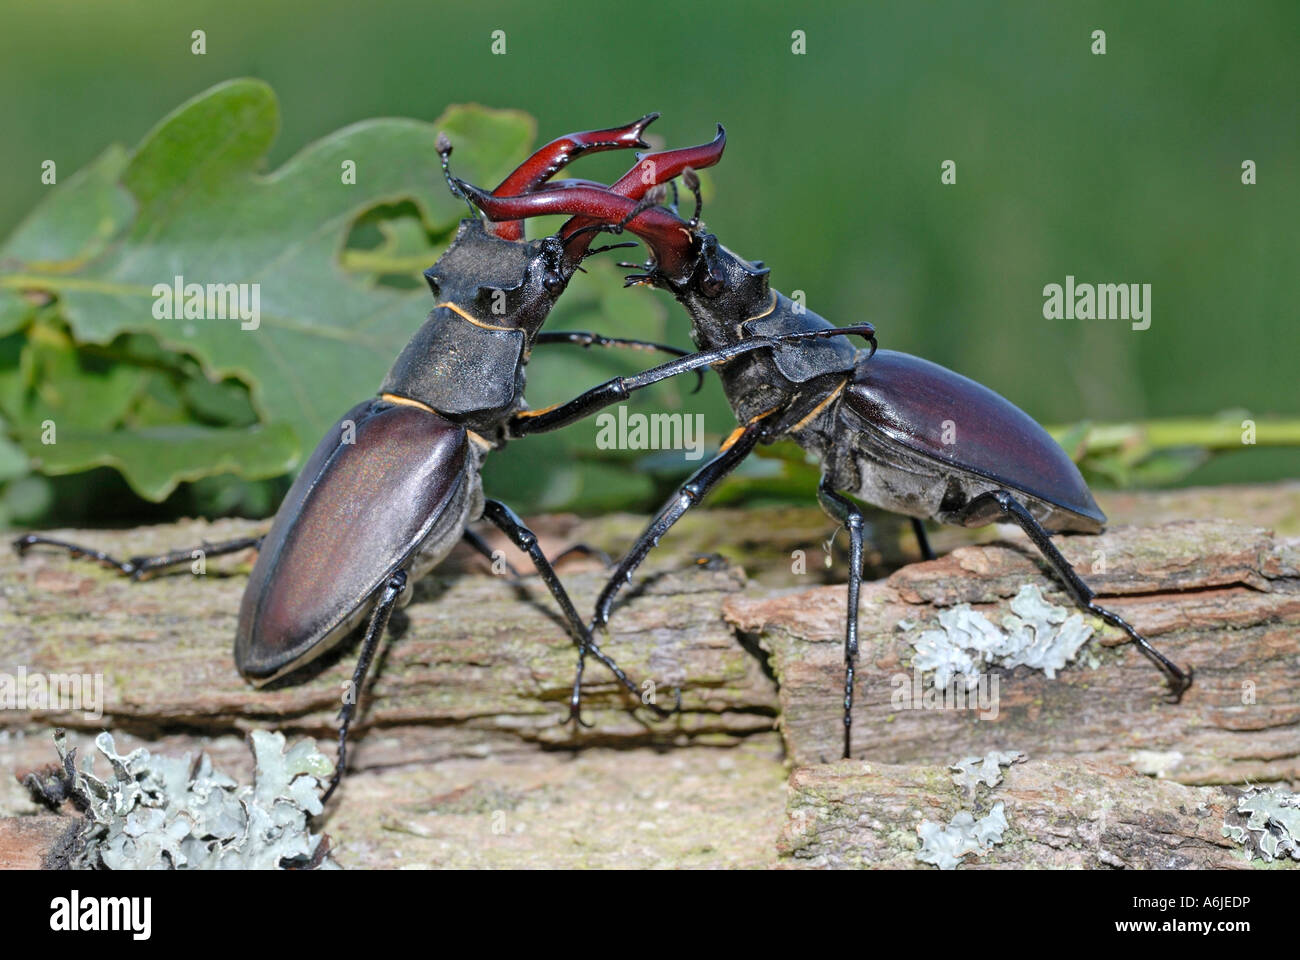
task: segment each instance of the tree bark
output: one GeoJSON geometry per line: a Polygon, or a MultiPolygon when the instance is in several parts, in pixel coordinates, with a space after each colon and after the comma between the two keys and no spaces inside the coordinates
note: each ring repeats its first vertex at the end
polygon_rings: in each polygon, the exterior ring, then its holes
{"type": "MultiPolygon", "coordinates": [[[[853,722],[853,757],[884,763],[939,763],[992,749],[1017,749],[1036,757],[1081,756],[1130,766],[1141,772],[1196,784],[1300,779],[1300,553],[1295,539],[1279,540],[1269,531],[1221,521],[1175,521],[1154,526],[1118,528],[1099,537],[1060,537],[1059,547],[1099,594],[1098,602],[1123,616],[1177,664],[1195,668],[1195,682],[1178,705],[1165,703],[1163,677],[1119,630],[1089,617],[1096,632],[1080,657],[1095,656],[1095,667],[1076,661],[1051,678],[1027,667],[993,671],[998,684],[997,711],[932,709],[913,694],[926,684],[912,672],[913,638],[936,621],[939,610],[967,602],[997,625],[1009,611],[1009,601],[1025,583],[1038,584],[1049,601],[1072,608],[1028,541],[958,549],[932,562],[913,564],[863,588],[859,619],[860,645],[853,722]],[[1106,556],[1106,573],[1089,573],[1098,555],[1106,556]]],[[[774,597],[730,597],[724,605],[729,620],[768,650],[780,685],[782,730],[796,766],[835,760],[841,756],[846,591],[840,586],[774,597]]]]}
{"type": "MultiPolygon", "coordinates": [[[[777,725],[799,790],[810,765],[838,759],[844,616],[844,537],[828,570],[822,562],[833,524],[814,508],[693,511],[664,541],[644,576],[623,593],[603,648],[667,707],[681,687],[682,714],[661,723],[589,659],[584,690],[589,731],[564,723],[576,656],[553,601],[535,576],[513,584],[462,548],[419,586],[382,647],[354,729],[352,773],[325,821],[344,864],[774,865],[782,801],[777,725]],[[498,841],[486,818],[499,809],[526,811],[519,845],[498,841]],[[465,809],[438,798],[480,797],[465,809]],[[695,561],[715,550],[733,561],[695,561]]],[[[1036,583],[1054,603],[1065,599],[1023,539],[1006,527],[935,532],[940,560],[919,564],[905,521],[873,515],[868,563],[877,579],[864,587],[854,757],[941,770],[959,757],[995,748],[1022,750],[1042,764],[1081,761],[1197,785],[1300,780],[1300,559],[1300,484],[1102,497],[1115,526],[1104,536],[1057,538],[1109,606],[1130,619],[1178,663],[1196,666],[1196,683],[1178,707],[1161,704],[1158,674],[1108,627],[1083,649],[1097,651],[1098,667],[1070,664],[1052,682],[1022,666],[1002,677],[999,719],[981,721],[966,712],[892,709],[890,678],[907,670],[913,652],[897,622],[923,624],[956,602],[970,602],[996,622],[1022,583],[1036,583]],[[1098,549],[1106,556],[1106,573],[1090,573],[1098,549]]],[[[242,734],[257,725],[332,740],[338,706],[356,656],[356,638],[296,677],[258,691],[234,670],[230,649],[251,553],[209,560],[203,577],[185,568],[138,584],[60,554],[34,551],[22,560],[5,551],[0,558],[0,673],[91,673],[104,678],[103,714],[0,709],[0,771],[21,772],[53,760],[50,727],[64,725],[84,755],[97,730],[112,729],[122,750],[141,745],[175,754],[206,748],[220,768],[245,779],[251,769],[242,734]]],[[[266,525],[224,520],[117,531],[63,531],[61,536],[129,556],[245,535],[266,525]]],[[[549,555],[579,540],[620,554],[647,518],[616,514],[594,519],[541,518],[534,524],[549,555]]],[[[597,562],[577,559],[559,570],[581,612],[589,612],[608,572],[597,562]]],[[[36,811],[15,779],[0,776],[0,813],[28,818],[36,811]]],[[[791,861],[850,862],[852,844],[834,855],[828,834],[806,857],[786,843],[791,861]]],[[[1174,786],[1099,780],[1099,791],[1174,786]]]]}
{"type": "MultiPolygon", "coordinates": [[[[353,728],[360,744],[355,757],[363,765],[436,761],[450,757],[497,754],[543,746],[724,744],[773,726],[777,707],[775,684],[722,619],[721,600],[745,588],[744,573],[725,564],[697,565],[656,576],[619,614],[615,635],[603,646],[638,684],[666,708],[674,705],[674,686],[683,687],[682,714],[660,722],[592,658],[586,666],[583,714],[591,730],[568,723],[568,699],[578,658],[557,606],[536,575],[518,581],[487,574],[475,557],[459,549],[453,560],[417,585],[412,603],[395,613],[353,728]],[[383,751],[366,750],[366,732],[385,730],[383,751]]],[[[103,676],[103,717],[68,710],[39,713],[42,722],[78,730],[119,729],[147,738],[182,728],[206,736],[273,724],[288,735],[333,736],[340,702],[355,665],[357,637],[292,676],[260,690],[243,681],[233,666],[232,646],[241,594],[252,555],[210,560],[206,575],[194,576],[187,567],[137,583],[64,555],[34,551],[21,561],[11,555],[0,561],[6,592],[0,662],[41,674],[90,674],[103,676]]],[[[253,528],[225,521],[211,526],[191,523],[124,534],[66,531],[65,538],[125,554],[236,537],[253,528]]],[[[579,609],[590,610],[607,574],[598,562],[582,561],[561,568],[579,609]]],[[[0,712],[0,724],[38,718],[35,714],[0,712]]]]}
{"type": "Polygon", "coordinates": [[[1223,836],[1224,821],[1239,825],[1246,820],[1236,809],[1238,789],[1225,787],[1194,787],[1138,775],[1123,767],[1092,761],[1029,760],[1003,769],[1004,781],[992,790],[980,789],[974,797],[952,782],[952,771],[944,766],[875,764],[851,760],[800,768],[792,776],[787,818],[777,845],[791,867],[935,868],[916,857],[923,844],[917,829],[925,821],[946,825],[963,809],[977,818],[988,815],[996,801],[1003,801],[1007,828],[1000,843],[963,859],[961,868],[1055,868],[1244,869],[1252,865],[1242,846],[1223,836]]]}

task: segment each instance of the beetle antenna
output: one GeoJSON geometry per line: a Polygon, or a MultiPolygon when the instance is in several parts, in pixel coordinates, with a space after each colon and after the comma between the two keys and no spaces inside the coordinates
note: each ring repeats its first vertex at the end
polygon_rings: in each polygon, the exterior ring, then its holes
{"type": "Polygon", "coordinates": [[[693,216],[688,225],[691,232],[695,232],[699,226],[702,209],[702,198],[699,174],[693,168],[688,166],[682,171],[682,179],[695,198],[695,208],[693,216]]]}
{"type": "Polygon", "coordinates": [[[621,229],[615,230],[616,225],[608,223],[596,223],[581,228],[562,239],[562,245],[565,247],[576,238],[588,233],[615,232],[621,232],[621,229]]]}
{"type": "Polygon", "coordinates": [[[465,201],[473,218],[478,219],[480,215],[479,211],[470,202],[464,191],[458,185],[459,181],[450,173],[449,159],[454,147],[445,132],[440,131],[437,136],[436,143],[436,148],[440,158],[441,167],[449,189],[452,195],[465,201]]]}
{"type": "Polygon", "coordinates": [[[656,185],[648,191],[645,195],[636,205],[615,227],[613,232],[620,233],[629,223],[646,210],[663,204],[667,195],[667,189],[662,185],[656,185]]]}
{"type": "Polygon", "coordinates": [[[583,260],[594,255],[616,249],[635,247],[639,245],[636,241],[626,241],[612,244],[589,250],[583,257],[583,260]]]}

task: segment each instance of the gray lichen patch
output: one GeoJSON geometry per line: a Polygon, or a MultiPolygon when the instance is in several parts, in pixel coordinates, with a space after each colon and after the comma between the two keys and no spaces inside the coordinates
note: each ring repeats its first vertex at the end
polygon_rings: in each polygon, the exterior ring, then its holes
{"type": "Polygon", "coordinates": [[[949,769],[956,771],[952,777],[954,784],[965,789],[972,798],[981,783],[991,788],[995,787],[1002,782],[1001,767],[1026,760],[1026,754],[1016,751],[990,751],[983,757],[974,756],[961,759],[949,769]]]}
{"type": "Polygon", "coordinates": [[[970,689],[977,684],[981,670],[990,665],[1009,669],[1022,665],[1041,670],[1050,678],[1076,657],[1093,632],[1082,616],[1045,601],[1037,584],[1024,584],[1010,603],[1011,612],[1003,617],[1001,629],[967,603],[937,613],[937,628],[924,630],[912,643],[916,653],[912,666],[922,671],[932,671],[935,688],[945,688],[957,677],[970,689]]]}
{"type": "MultiPolygon", "coordinates": [[[[918,861],[934,865],[943,870],[955,869],[968,854],[984,855],[1003,840],[1003,833],[1008,827],[1003,800],[997,800],[986,815],[977,820],[974,811],[961,810],[945,825],[925,819],[916,827],[921,840],[921,847],[913,854],[918,861]]],[[[968,800],[973,800],[983,786],[986,796],[1003,781],[1001,768],[1026,760],[1026,755],[1022,751],[994,751],[978,756],[965,757],[951,765],[953,783],[966,791],[968,800]]]]}
{"type": "Polygon", "coordinates": [[[1247,848],[1252,854],[1252,859],[1261,859],[1268,863],[1289,858],[1300,861],[1300,794],[1291,793],[1279,788],[1250,787],[1238,798],[1236,812],[1242,816],[1243,823],[1224,823],[1222,834],[1247,848]]]}
{"type": "Polygon", "coordinates": [[[1004,803],[999,799],[988,815],[978,820],[968,811],[959,811],[946,826],[926,820],[916,828],[922,840],[922,847],[916,854],[917,860],[935,865],[944,870],[955,869],[966,855],[987,853],[994,845],[1002,842],[1003,831],[1007,828],[1004,803]]]}
{"type": "Polygon", "coordinates": [[[249,739],[256,763],[253,785],[242,785],[214,768],[208,755],[174,757],[152,754],[142,747],[124,756],[117,753],[112,735],[104,731],[96,739],[96,747],[112,769],[104,780],[95,775],[93,758],[88,757],[78,771],[61,730],[56,735],[56,748],[70,780],[69,793],[86,814],[78,834],[59,851],[57,866],[79,869],[235,869],[338,868],[329,856],[327,840],[310,831],[310,817],[322,810],[318,791],[333,771],[333,763],[309,741],[301,741],[286,750],[283,734],[255,730],[249,739]]]}

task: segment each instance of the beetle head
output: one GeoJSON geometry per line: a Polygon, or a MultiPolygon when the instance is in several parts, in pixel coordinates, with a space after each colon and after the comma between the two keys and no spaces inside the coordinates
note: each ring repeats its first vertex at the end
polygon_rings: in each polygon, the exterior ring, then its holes
{"type": "Polygon", "coordinates": [[[437,302],[454,304],[485,325],[521,329],[534,334],[539,328],[566,287],[573,271],[566,265],[561,241],[554,236],[528,241],[507,240],[490,233],[480,219],[461,220],[456,237],[436,263],[425,271],[424,275],[437,302]]]}
{"type": "Polygon", "coordinates": [[[722,245],[712,233],[703,233],[698,239],[699,251],[690,277],[683,283],[670,285],[674,294],[691,314],[702,346],[720,346],[738,340],[737,325],[764,312],[770,304],[769,271],[761,262],[748,261],[722,245]]]}
{"type": "MultiPolygon", "coordinates": [[[[423,274],[438,302],[454,304],[485,325],[522,329],[531,335],[538,330],[579,264],[565,257],[563,241],[556,235],[530,241],[523,240],[523,219],[485,222],[476,217],[462,220],[455,239],[438,261],[423,274]]],[[[659,114],[649,114],[626,126],[566,135],[543,146],[503,180],[490,195],[528,193],[548,187],[547,180],[582,153],[646,146],[641,134],[659,114]]],[[[439,134],[437,147],[452,193],[466,198],[483,192],[451,176],[448,165],[453,146],[444,134],[439,134]]]]}

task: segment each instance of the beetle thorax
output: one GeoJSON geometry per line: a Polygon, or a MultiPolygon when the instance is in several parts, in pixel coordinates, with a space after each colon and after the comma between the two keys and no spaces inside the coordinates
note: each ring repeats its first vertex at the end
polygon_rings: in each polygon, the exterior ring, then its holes
{"type": "Polygon", "coordinates": [[[436,302],[432,312],[395,361],[381,388],[381,392],[412,400],[463,423],[484,436],[497,436],[505,419],[521,408],[525,366],[532,343],[572,273],[564,265],[559,238],[549,237],[532,241],[514,241],[491,235],[478,220],[464,220],[453,244],[425,274],[436,302]]]}

